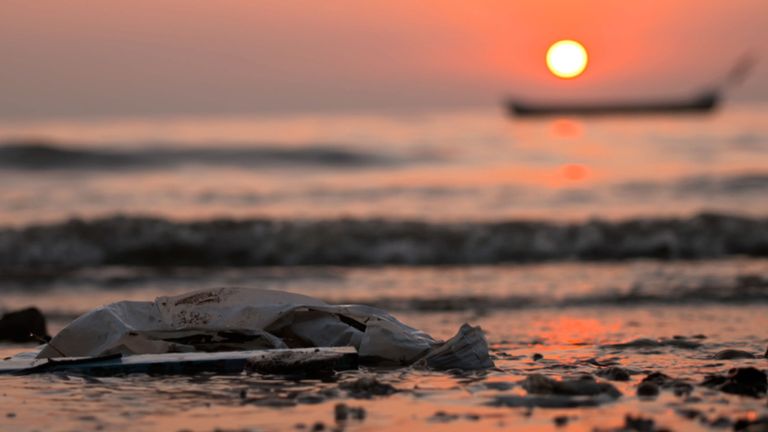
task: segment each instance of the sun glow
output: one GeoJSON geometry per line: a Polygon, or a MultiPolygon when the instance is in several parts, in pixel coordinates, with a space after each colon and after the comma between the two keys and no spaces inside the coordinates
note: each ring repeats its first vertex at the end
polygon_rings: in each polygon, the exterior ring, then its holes
{"type": "Polygon", "coordinates": [[[571,40],[561,40],[551,45],[546,54],[546,62],[549,69],[555,76],[566,79],[576,77],[583,73],[588,63],[588,58],[586,49],[578,42],[571,40]]]}

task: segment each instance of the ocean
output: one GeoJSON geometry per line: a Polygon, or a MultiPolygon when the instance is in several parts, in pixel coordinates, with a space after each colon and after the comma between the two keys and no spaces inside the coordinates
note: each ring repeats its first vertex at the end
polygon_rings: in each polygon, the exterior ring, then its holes
{"type": "MultiPolygon", "coordinates": [[[[143,300],[217,286],[247,286],[293,291],[337,303],[362,303],[385,308],[407,323],[445,339],[465,321],[485,328],[498,369],[478,374],[447,374],[413,370],[381,372],[380,377],[400,390],[395,396],[369,401],[339,393],[332,383],[249,376],[158,377],[142,376],[99,378],[63,376],[1,377],[0,429],[29,430],[202,430],[225,429],[296,430],[316,427],[350,429],[556,429],[564,415],[570,431],[623,426],[626,414],[652,416],[656,424],[678,430],[709,430],[768,415],[764,397],[753,400],[697,387],[683,396],[664,391],[651,401],[635,395],[640,379],[656,370],[694,384],[733,367],[765,367],[768,304],[768,105],[730,104],[710,115],[579,118],[516,119],[493,107],[444,112],[143,118],[0,122],[0,311],[37,305],[47,317],[51,334],[91,308],[117,300],[143,300]],[[623,396],[619,401],[588,409],[509,407],[509,394],[525,395],[517,383],[534,372],[561,378],[588,373],[608,364],[627,368],[632,378],[616,385],[623,396]],[[368,418],[339,424],[332,416],[339,401],[365,408],[368,418]],[[714,360],[717,351],[728,348],[750,351],[755,359],[714,360]],[[653,344],[615,345],[641,338],[653,344]],[[239,397],[244,389],[257,395],[256,401],[239,397]]],[[[1,344],[3,356],[33,348],[27,344],[1,344]]]]}

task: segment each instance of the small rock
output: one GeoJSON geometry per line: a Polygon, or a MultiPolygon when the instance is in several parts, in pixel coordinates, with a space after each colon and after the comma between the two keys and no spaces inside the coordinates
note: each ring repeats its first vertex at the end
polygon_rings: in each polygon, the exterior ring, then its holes
{"type": "Polygon", "coordinates": [[[768,416],[765,416],[754,419],[745,418],[737,419],[733,426],[735,431],[760,432],[768,431],[768,416]]]}
{"type": "Polygon", "coordinates": [[[561,427],[567,425],[569,421],[568,417],[564,415],[559,415],[561,416],[556,416],[553,420],[554,424],[558,427],[561,427]]]}
{"type": "Polygon", "coordinates": [[[40,310],[33,307],[25,309],[5,313],[0,320],[0,340],[5,340],[13,342],[31,342],[49,339],[46,326],[46,319],[40,310]]]}
{"type": "Polygon", "coordinates": [[[447,423],[459,419],[459,415],[454,414],[450,414],[443,411],[436,411],[429,419],[430,422],[447,423]]]}
{"type": "Polygon", "coordinates": [[[315,432],[317,432],[322,431],[326,429],[325,424],[322,422],[316,422],[313,426],[311,430],[315,432]]]}
{"type": "Polygon", "coordinates": [[[558,381],[540,374],[532,374],[525,379],[521,384],[529,393],[536,394],[551,394],[573,396],[579,395],[592,396],[600,394],[607,394],[613,398],[617,398],[621,396],[621,392],[612,385],[608,383],[599,383],[592,377],[588,375],[582,376],[575,379],[565,379],[558,381]]]}
{"type": "Polygon", "coordinates": [[[17,415],[13,412],[8,412],[6,415],[7,418],[15,418],[16,416],[17,415]]]}
{"type": "Polygon", "coordinates": [[[677,414],[690,420],[692,420],[698,418],[702,416],[702,412],[700,410],[693,408],[678,408],[676,411],[677,414]]]}
{"type": "Polygon", "coordinates": [[[659,392],[659,386],[651,382],[643,382],[638,385],[637,391],[637,395],[641,397],[654,397],[658,396],[659,392]]]}
{"type": "Polygon", "coordinates": [[[318,404],[323,402],[327,399],[323,396],[318,394],[307,393],[309,394],[302,394],[297,397],[296,400],[297,403],[306,404],[318,404]]]}
{"type": "Polygon", "coordinates": [[[340,403],[335,405],[334,410],[334,415],[336,422],[343,422],[349,419],[358,420],[364,420],[366,416],[366,412],[364,408],[358,407],[349,406],[344,403],[340,403]]]}
{"type": "Polygon", "coordinates": [[[650,382],[659,386],[664,386],[671,382],[673,379],[667,375],[661,372],[653,372],[644,377],[641,382],[645,383],[646,382],[650,382]]]}
{"type": "Polygon", "coordinates": [[[733,349],[726,349],[721,351],[720,351],[713,356],[714,359],[722,360],[741,359],[753,359],[757,357],[754,354],[746,351],[733,349]]]}
{"type": "Polygon", "coordinates": [[[541,354],[539,353],[535,353],[532,355],[532,359],[535,361],[537,361],[542,359],[545,357],[541,354]]]}
{"type": "Polygon", "coordinates": [[[624,426],[625,430],[635,431],[642,432],[650,432],[656,430],[654,427],[655,423],[653,419],[643,417],[639,416],[635,417],[628,414],[625,417],[625,424],[624,426]]]}
{"type": "Polygon", "coordinates": [[[630,381],[630,375],[628,371],[620,367],[614,366],[599,369],[596,374],[600,377],[610,380],[615,381],[630,381]]]}
{"type": "Polygon", "coordinates": [[[731,427],[733,424],[732,420],[726,416],[720,416],[715,419],[709,422],[708,421],[708,425],[714,428],[727,428],[731,427]]]}
{"type": "Polygon", "coordinates": [[[738,368],[730,369],[726,375],[711,375],[706,377],[702,385],[719,390],[723,392],[754,397],[760,397],[768,391],[768,378],[765,373],[753,367],[747,367],[745,368],[738,368]]]}
{"type": "Polygon", "coordinates": [[[339,387],[344,390],[348,391],[350,396],[356,398],[370,399],[374,396],[387,396],[396,393],[398,390],[390,384],[380,382],[373,376],[365,376],[351,382],[340,383],[339,387]]]}
{"type": "Polygon", "coordinates": [[[649,383],[654,384],[660,388],[673,390],[674,394],[677,396],[688,396],[693,390],[693,385],[685,381],[673,378],[661,372],[652,372],[643,379],[640,383],[649,383]]]}

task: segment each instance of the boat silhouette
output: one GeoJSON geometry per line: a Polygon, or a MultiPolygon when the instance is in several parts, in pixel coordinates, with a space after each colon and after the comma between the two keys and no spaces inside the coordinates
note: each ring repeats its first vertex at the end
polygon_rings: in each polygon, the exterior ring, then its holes
{"type": "Polygon", "coordinates": [[[724,81],[718,88],[702,91],[691,96],[677,99],[639,101],[585,102],[579,103],[536,102],[521,100],[509,100],[506,104],[510,114],[517,116],[577,115],[584,116],[607,115],[664,114],[706,113],[715,109],[720,103],[722,99],[722,94],[726,87],[739,83],[743,80],[755,62],[753,58],[744,56],[736,65],[726,77],[724,81]]]}

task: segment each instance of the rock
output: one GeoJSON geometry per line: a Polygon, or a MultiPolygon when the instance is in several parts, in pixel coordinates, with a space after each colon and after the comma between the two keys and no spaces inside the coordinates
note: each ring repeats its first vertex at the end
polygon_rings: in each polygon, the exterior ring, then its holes
{"type": "Polygon", "coordinates": [[[396,393],[398,390],[390,384],[380,382],[373,376],[364,376],[354,381],[341,383],[339,387],[344,390],[348,391],[349,395],[354,398],[363,399],[369,399],[375,396],[387,396],[396,393]]]}
{"type": "Polygon", "coordinates": [[[661,388],[668,390],[673,390],[674,394],[678,396],[682,396],[690,394],[693,390],[693,386],[692,384],[682,380],[672,378],[665,374],[660,372],[652,372],[645,377],[640,383],[651,383],[661,388]]]}
{"type": "Polygon", "coordinates": [[[736,431],[755,432],[764,432],[768,431],[768,416],[764,416],[757,418],[745,418],[737,419],[732,428],[736,431]]]}
{"type": "Polygon", "coordinates": [[[624,425],[621,427],[607,429],[597,428],[593,430],[596,432],[656,432],[669,431],[665,428],[656,428],[654,419],[637,416],[633,416],[629,414],[625,415],[624,425]]]}
{"type": "Polygon", "coordinates": [[[26,309],[15,311],[5,313],[0,320],[0,340],[4,340],[14,342],[31,342],[49,338],[47,331],[45,317],[38,308],[31,307],[26,309]]]}
{"type": "Polygon", "coordinates": [[[601,394],[606,394],[613,398],[618,398],[623,394],[611,384],[597,382],[594,378],[588,375],[581,376],[575,379],[566,379],[559,381],[540,374],[532,374],[525,379],[521,384],[524,389],[529,393],[536,394],[551,394],[569,396],[593,396],[601,394]]]}
{"type": "Polygon", "coordinates": [[[647,397],[645,398],[656,397],[660,393],[659,386],[652,382],[641,382],[637,389],[637,395],[641,397],[647,397]]]}
{"type": "Polygon", "coordinates": [[[753,367],[746,367],[744,368],[736,368],[730,369],[726,375],[710,375],[705,378],[702,385],[722,391],[722,392],[754,397],[760,397],[768,391],[768,378],[764,372],[753,367]]]}
{"type": "Polygon", "coordinates": [[[558,427],[562,427],[568,424],[570,418],[564,415],[559,415],[561,416],[556,416],[553,420],[554,424],[558,427]]]}
{"type": "Polygon", "coordinates": [[[642,432],[649,432],[657,430],[654,427],[655,423],[653,419],[643,417],[639,416],[635,417],[630,415],[626,415],[624,429],[626,430],[642,432]]]}
{"type": "Polygon", "coordinates": [[[672,347],[684,349],[698,349],[702,344],[679,336],[671,339],[663,338],[656,340],[648,338],[639,338],[628,342],[615,344],[603,345],[603,348],[620,349],[644,349],[651,348],[672,347]]]}
{"type": "MultiPolygon", "coordinates": [[[[490,406],[515,407],[524,407],[531,408],[535,407],[546,408],[564,408],[593,407],[608,403],[615,401],[613,397],[603,394],[595,396],[575,396],[553,395],[531,395],[523,396],[511,394],[497,395],[493,400],[488,403],[490,406]]],[[[530,415],[532,411],[526,411],[523,415],[530,415]]]]}
{"type": "Polygon", "coordinates": [[[429,418],[430,422],[442,423],[446,423],[457,420],[461,417],[456,414],[450,414],[443,411],[438,411],[429,418]]]}
{"type": "Polygon", "coordinates": [[[614,366],[604,368],[600,369],[596,372],[596,375],[602,378],[613,381],[630,381],[630,376],[629,372],[625,369],[620,367],[614,366]]]}
{"type": "Polygon", "coordinates": [[[544,358],[542,354],[538,353],[534,353],[532,356],[532,360],[535,361],[536,361],[540,360],[544,358]]]}
{"type": "Polygon", "coordinates": [[[519,384],[529,393],[525,396],[504,394],[496,396],[490,405],[495,406],[520,407],[567,408],[595,406],[614,401],[623,394],[611,384],[598,382],[591,376],[587,375],[581,376],[574,379],[565,379],[559,381],[540,374],[531,374],[519,384]]]}
{"type": "Polygon", "coordinates": [[[349,406],[344,403],[340,403],[335,405],[334,410],[334,417],[337,423],[346,421],[350,419],[361,421],[365,419],[366,415],[366,410],[362,407],[355,407],[349,406]]]}
{"type": "Polygon", "coordinates": [[[714,359],[722,360],[741,359],[753,359],[757,357],[754,354],[746,351],[733,349],[726,349],[720,351],[713,356],[714,359]]]}

